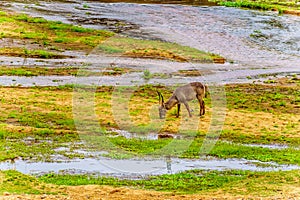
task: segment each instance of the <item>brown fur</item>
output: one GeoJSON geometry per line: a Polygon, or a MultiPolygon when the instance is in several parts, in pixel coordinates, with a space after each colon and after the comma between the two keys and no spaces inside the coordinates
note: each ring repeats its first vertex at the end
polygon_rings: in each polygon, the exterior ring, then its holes
{"type": "Polygon", "coordinates": [[[159,111],[160,118],[164,118],[166,113],[166,110],[169,110],[176,105],[177,105],[178,109],[177,110],[177,117],[179,117],[180,107],[181,103],[183,103],[188,111],[190,117],[192,116],[191,113],[188,103],[188,101],[190,101],[197,98],[199,102],[200,108],[200,116],[205,114],[205,104],[203,100],[204,97],[206,97],[207,86],[199,82],[194,82],[187,84],[177,88],[173,93],[173,94],[165,104],[164,101],[162,94],[158,92],[160,104],[159,111]]]}

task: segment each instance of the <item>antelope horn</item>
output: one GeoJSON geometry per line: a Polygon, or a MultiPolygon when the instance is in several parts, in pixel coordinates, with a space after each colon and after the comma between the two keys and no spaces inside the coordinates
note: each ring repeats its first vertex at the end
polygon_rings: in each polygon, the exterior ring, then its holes
{"type": "Polygon", "coordinates": [[[164,99],[162,94],[160,94],[162,99],[162,105],[164,103],[164,99]]]}
{"type": "Polygon", "coordinates": [[[162,105],[164,103],[164,99],[161,93],[157,91],[159,98],[159,104],[161,102],[162,105]]]}
{"type": "Polygon", "coordinates": [[[157,91],[159,98],[159,104],[161,100],[161,93],[157,91]]]}

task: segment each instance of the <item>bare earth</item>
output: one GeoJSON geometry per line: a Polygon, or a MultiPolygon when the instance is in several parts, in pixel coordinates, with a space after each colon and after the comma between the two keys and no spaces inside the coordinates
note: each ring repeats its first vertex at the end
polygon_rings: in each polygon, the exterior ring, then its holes
{"type": "Polygon", "coordinates": [[[28,194],[20,195],[14,195],[7,193],[0,197],[1,200],[38,200],[42,199],[49,200],[82,200],[86,199],[93,200],[109,200],[113,199],[140,200],[157,200],[166,199],[175,200],[184,199],[188,200],[205,199],[267,199],[269,200],[274,199],[279,200],[283,199],[296,200],[300,199],[300,187],[289,186],[287,185],[284,190],[278,191],[277,195],[271,197],[253,196],[245,195],[247,196],[233,196],[229,194],[225,194],[221,191],[216,192],[208,194],[181,195],[175,195],[171,193],[161,192],[146,190],[141,190],[122,187],[118,188],[107,186],[88,185],[84,186],[70,186],[61,188],[65,195],[26,195],[28,194]]]}

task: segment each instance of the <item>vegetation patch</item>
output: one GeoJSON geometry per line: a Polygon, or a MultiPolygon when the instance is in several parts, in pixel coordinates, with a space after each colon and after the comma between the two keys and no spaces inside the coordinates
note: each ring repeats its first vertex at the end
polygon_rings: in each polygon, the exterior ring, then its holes
{"type": "Polygon", "coordinates": [[[9,76],[46,76],[56,75],[63,76],[72,75],[76,75],[79,69],[78,67],[68,67],[56,68],[36,67],[10,67],[0,66],[0,76],[6,75],[9,76]]]}
{"type": "Polygon", "coordinates": [[[287,14],[291,14],[300,15],[300,5],[296,2],[298,1],[281,0],[277,1],[260,1],[250,0],[242,1],[238,0],[230,1],[214,0],[214,2],[216,2],[220,5],[231,7],[237,7],[253,9],[266,10],[278,11],[279,14],[283,14],[283,13],[287,14]]]}
{"type": "Polygon", "coordinates": [[[134,72],[139,71],[131,68],[109,67],[105,67],[98,69],[83,67],[61,67],[57,68],[49,67],[12,67],[0,66],[0,76],[6,75],[7,76],[28,76],[26,77],[35,76],[54,76],[52,75],[61,76],[116,76],[132,72],[134,72]]]}
{"type": "Polygon", "coordinates": [[[260,111],[272,113],[287,113],[298,114],[300,113],[299,90],[299,86],[295,85],[292,87],[273,85],[246,84],[245,84],[240,85],[229,85],[225,88],[228,91],[226,95],[228,108],[233,109],[241,109],[253,111],[260,111]]]}
{"type": "Polygon", "coordinates": [[[127,52],[126,51],[123,55],[130,57],[139,58],[144,58],[161,59],[168,59],[180,62],[185,62],[189,61],[185,58],[179,55],[177,55],[171,52],[166,50],[154,49],[137,49],[127,52]]]}
{"type": "Polygon", "coordinates": [[[6,171],[0,171],[0,196],[4,193],[15,194],[25,194],[23,193],[30,194],[57,194],[59,191],[58,187],[54,185],[50,185],[46,184],[31,176],[25,175],[16,171],[10,170],[6,171]]]}
{"type": "Polygon", "coordinates": [[[193,69],[190,69],[186,70],[180,70],[177,72],[171,73],[176,76],[191,77],[196,76],[200,76],[212,73],[210,70],[201,70],[193,69]]]}
{"type": "Polygon", "coordinates": [[[1,124],[0,133],[0,142],[1,146],[0,151],[0,161],[20,159],[33,161],[37,162],[41,161],[48,162],[53,162],[53,158],[55,161],[55,155],[59,155],[66,160],[74,158],[82,158],[85,156],[72,150],[75,148],[81,148],[82,146],[78,144],[79,138],[78,134],[71,131],[60,131],[47,128],[37,128],[22,126],[16,126],[1,124]],[[61,147],[68,147],[71,149],[68,151],[56,151],[54,150],[61,147]]]}
{"type": "Polygon", "coordinates": [[[52,47],[59,48],[63,50],[83,50],[88,51],[90,50],[108,38],[114,35],[113,33],[107,31],[90,29],[72,25],[67,24],[57,21],[48,21],[42,18],[36,17],[31,17],[27,15],[23,14],[8,13],[1,11],[2,13],[0,17],[0,32],[1,38],[9,38],[18,39],[26,41],[30,43],[38,44],[44,48],[48,48],[52,47]]]}
{"type": "MultiPolygon", "coordinates": [[[[295,85],[290,87],[283,86],[244,84],[240,85],[228,85],[226,88],[226,94],[228,110],[223,132],[224,136],[228,137],[231,135],[252,137],[251,142],[255,139],[264,143],[271,143],[279,140],[289,142],[297,139],[299,131],[298,121],[299,107],[299,86],[295,85]],[[265,134],[264,138],[260,137],[265,134]]],[[[161,86],[145,85],[137,88],[127,88],[134,93],[129,99],[121,96],[126,94],[126,88],[116,87],[117,88],[104,86],[97,89],[95,95],[95,110],[98,118],[97,119],[101,126],[109,128],[118,128],[118,124],[112,110],[113,106],[118,105],[118,109],[122,109],[123,104],[122,101],[129,101],[129,107],[124,109],[129,109],[130,122],[127,127],[129,131],[146,133],[150,131],[154,131],[180,133],[180,125],[185,118],[186,127],[195,123],[199,123],[199,132],[206,133],[209,127],[211,118],[210,98],[205,99],[207,107],[207,114],[200,118],[196,117],[191,118],[187,118],[187,111],[182,109],[181,118],[176,118],[176,107],[167,113],[166,121],[159,120],[157,111],[155,106],[158,106],[158,101],[157,90],[161,91],[166,99],[170,96],[175,87],[167,88],[161,86]],[[120,98],[116,99],[112,102],[112,97],[120,94],[120,98]],[[148,115],[144,113],[152,113],[148,115]]],[[[73,130],[74,128],[72,113],[72,97],[73,87],[61,86],[57,88],[53,87],[38,88],[24,88],[6,87],[0,88],[2,96],[2,112],[0,118],[4,123],[12,123],[47,128],[51,127],[61,129],[61,128],[73,130]]],[[[197,101],[192,101],[189,106],[195,110],[195,116],[199,109],[199,105],[197,101]]]]}
{"type": "Polygon", "coordinates": [[[95,191],[102,191],[95,193],[90,193],[89,196],[93,199],[104,197],[108,195],[118,198],[131,196],[137,193],[141,196],[151,192],[151,194],[144,198],[150,199],[159,199],[170,198],[179,199],[186,198],[195,199],[209,197],[213,194],[221,197],[232,198],[237,198],[245,195],[254,198],[276,198],[281,197],[299,198],[299,171],[260,172],[240,171],[236,170],[220,172],[221,171],[208,171],[194,170],[176,174],[148,177],[147,180],[128,180],[106,177],[98,177],[86,175],[67,175],[47,174],[37,179],[33,177],[21,174],[12,170],[0,172],[0,193],[5,194],[9,193],[7,197],[15,197],[14,194],[34,194],[30,196],[27,195],[26,198],[47,198],[64,199],[70,197],[75,198],[79,197],[83,198],[82,194],[86,194],[89,190],[88,186],[95,191]],[[125,192],[123,186],[133,188],[125,192]],[[109,190],[107,186],[103,187],[103,185],[110,185],[114,187],[109,190]],[[167,192],[169,193],[157,193],[152,190],[167,192]],[[139,191],[135,189],[146,189],[151,191],[139,191]],[[98,187],[95,185],[102,185],[102,187],[98,187]],[[38,194],[43,194],[43,196],[37,195],[38,194]]]}
{"type": "Polygon", "coordinates": [[[10,48],[6,47],[4,48],[0,48],[0,55],[9,56],[21,57],[28,58],[35,58],[52,59],[71,58],[74,56],[68,56],[60,54],[55,53],[50,51],[44,50],[31,50],[24,48],[14,47],[10,48]]]}
{"type": "MultiPolygon", "coordinates": [[[[137,138],[129,139],[122,137],[113,137],[108,140],[104,140],[100,137],[91,137],[93,140],[86,139],[93,147],[101,145],[101,148],[108,145],[103,144],[109,141],[112,145],[109,149],[104,150],[113,150],[116,154],[123,155],[123,157],[128,156],[168,156],[184,158],[201,158],[201,147],[203,143],[203,137],[197,136],[198,137],[187,139],[179,139],[175,141],[171,139],[153,140],[145,140],[137,138]],[[168,145],[176,146],[176,148],[170,149],[164,148],[168,145]]],[[[300,160],[298,157],[300,150],[295,148],[279,149],[273,149],[251,146],[244,146],[233,143],[223,142],[221,139],[207,155],[213,157],[222,159],[233,158],[252,160],[258,160],[264,162],[274,162],[282,164],[293,164],[300,165],[300,160]]]]}
{"type": "Polygon", "coordinates": [[[190,62],[199,62],[210,63],[214,62],[214,59],[225,59],[220,56],[215,54],[210,53],[201,51],[200,50],[185,46],[183,46],[173,43],[165,42],[150,40],[141,40],[132,38],[122,37],[112,37],[107,40],[99,45],[99,50],[106,53],[116,54],[116,55],[133,57],[150,58],[161,59],[165,59],[183,62],[189,61],[190,62]]]}
{"type": "Polygon", "coordinates": [[[118,186],[116,187],[125,186],[129,186],[139,188],[173,192],[175,194],[191,194],[195,193],[202,194],[210,194],[213,192],[221,192],[222,194],[241,195],[261,196],[262,197],[277,195],[279,190],[281,191],[287,189],[290,193],[299,183],[299,177],[300,179],[299,171],[277,172],[261,172],[239,171],[234,170],[222,172],[218,171],[204,171],[194,170],[175,174],[150,177],[146,180],[122,180],[114,178],[102,177],[93,177],[82,175],[63,175],[47,174],[39,179],[44,182],[61,185],[84,185],[93,184],[118,186]]]}
{"type": "MultiPolygon", "coordinates": [[[[179,156],[189,158],[195,158],[199,157],[201,146],[211,123],[211,99],[206,97],[207,114],[200,118],[196,116],[189,118],[187,111],[183,109],[180,117],[176,119],[176,108],[169,111],[166,120],[160,120],[158,116],[158,103],[157,90],[162,92],[166,98],[171,95],[175,87],[168,88],[158,85],[146,85],[135,88],[129,87],[121,87],[103,86],[94,89],[95,102],[91,111],[96,113],[94,118],[80,114],[81,120],[75,119],[73,115],[72,96],[81,87],[72,86],[23,88],[13,87],[0,87],[1,101],[0,121],[2,124],[0,134],[0,139],[3,144],[1,160],[5,160],[17,156],[29,159],[53,154],[54,145],[61,145],[65,142],[75,142],[79,138],[86,137],[85,140],[98,150],[116,151],[115,147],[122,150],[119,155],[113,153],[109,156],[123,156],[168,155],[179,156]],[[162,151],[163,147],[174,141],[170,138],[153,141],[133,138],[129,139],[122,137],[108,137],[111,133],[105,130],[120,127],[130,132],[144,134],[153,133],[169,133],[180,134],[182,139],[176,140],[177,151],[162,151]],[[89,128],[84,132],[79,131],[76,135],[76,123],[86,124],[89,128]],[[30,146],[24,141],[24,137],[32,137],[37,141],[30,146]],[[61,137],[62,141],[50,145],[44,140],[56,141],[61,137]],[[188,149],[183,150],[189,142],[193,142],[188,149]],[[194,130],[195,124],[199,125],[198,130],[194,130]],[[118,108],[118,113],[113,111],[118,108]],[[126,115],[121,114],[124,110],[126,115]]],[[[298,93],[299,85],[288,86],[280,85],[275,86],[263,85],[241,84],[243,85],[226,85],[227,104],[228,108],[220,139],[237,143],[282,144],[293,146],[299,146],[300,142],[299,110],[298,93]],[[260,107],[256,97],[265,98],[264,105],[260,107]],[[290,100],[284,105],[277,104],[285,99],[290,100]]],[[[299,164],[299,149],[290,148],[281,150],[252,147],[230,144],[220,142],[209,155],[221,158],[242,158],[259,160],[264,162],[271,161],[282,163],[287,163],[299,164]]],[[[199,106],[197,101],[192,101],[189,106],[197,111],[199,106]]],[[[70,158],[83,156],[78,154],[71,154],[70,158]]]]}

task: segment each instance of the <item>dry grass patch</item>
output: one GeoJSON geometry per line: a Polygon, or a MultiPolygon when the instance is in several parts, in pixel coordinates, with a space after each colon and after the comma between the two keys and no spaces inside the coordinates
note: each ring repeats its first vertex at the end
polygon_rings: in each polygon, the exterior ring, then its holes
{"type": "Polygon", "coordinates": [[[130,51],[125,52],[123,55],[130,57],[137,58],[144,58],[161,59],[165,59],[172,60],[180,62],[186,62],[188,61],[187,58],[183,57],[184,56],[177,55],[172,52],[166,50],[160,49],[153,49],[149,48],[151,49],[137,49],[130,51]]]}
{"type": "Polygon", "coordinates": [[[113,54],[121,56],[148,58],[160,59],[173,60],[181,62],[187,62],[185,61],[194,62],[199,62],[210,63],[214,62],[214,59],[220,59],[218,58],[225,60],[221,56],[207,52],[201,51],[197,49],[186,46],[182,46],[175,43],[166,42],[150,40],[142,40],[124,37],[116,36],[118,37],[112,37],[108,39],[104,42],[99,45],[99,51],[101,52],[113,54]]]}
{"type": "Polygon", "coordinates": [[[225,124],[224,129],[229,130],[236,131],[242,133],[246,135],[251,135],[259,137],[263,135],[267,135],[271,134],[279,137],[283,135],[288,137],[295,138],[300,138],[300,130],[299,121],[300,119],[298,115],[280,114],[275,114],[263,112],[259,112],[239,111],[232,110],[227,112],[225,124]]]}
{"type": "Polygon", "coordinates": [[[300,119],[298,115],[288,114],[275,114],[264,112],[256,112],[242,111],[232,110],[227,112],[226,118],[223,129],[223,133],[221,134],[221,138],[226,139],[237,141],[242,143],[247,141],[251,143],[257,141],[260,143],[285,143],[289,144],[293,140],[296,145],[300,145],[300,130],[299,121],[300,119]]]}
{"type": "MultiPolygon", "coordinates": [[[[202,135],[207,133],[210,128],[214,128],[212,116],[214,110],[210,106],[209,98],[205,100],[207,103],[205,116],[199,117],[199,104],[197,100],[188,103],[193,111],[193,117],[189,119],[187,111],[183,105],[178,119],[176,116],[177,108],[175,107],[167,112],[167,116],[165,120],[159,119],[158,110],[158,99],[156,91],[157,87],[151,86],[144,86],[138,89],[133,89],[107,87],[103,86],[93,91],[92,108],[82,108],[82,110],[89,109],[92,114],[86,116],[91,120],[97,121],[97,126],[105,128],[119,128],[134,132],[150,133],[151,132],[183,134],[190,132],[198,132],[202,135]]],[[[39,88],[28,88],[2,87],[0,90],[2,105],[0,109],[1,113],[0,118],[2,123],[7,123],[28,126],[32,126],[36,128],[49,128],[71,130],[75,129],[73,110],[73,95],[78,95],[71,89],[39,88]]],[[[250,142],[249,138],[266,143],[278,142],[283,143],[299,143],[300,136],[299,115],[291,113],[272,113],[260,111],[251,111],[244,109],[227,109],[226,116],[223,127],[218,127],[223,130],[221,137],[228,140],[240,140],[245,137],[244,143],[250,142]]],[[[172,92],[164,90],[166,97],[172,92]]],[[[218,124],[222,125],[222,120],[218,124]]]]}

